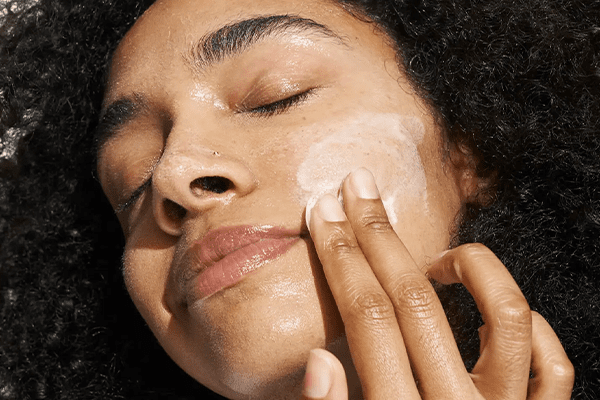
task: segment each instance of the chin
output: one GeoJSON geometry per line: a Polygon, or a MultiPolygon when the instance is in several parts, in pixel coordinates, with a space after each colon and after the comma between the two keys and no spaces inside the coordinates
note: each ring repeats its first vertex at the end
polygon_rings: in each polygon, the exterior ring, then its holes
{"type": "Polygon", "coordinates": [[[221,387],[225,389],[221,393],[232,399],[244,398],[269,399],[275,399],[300,398],[301,387],[309,352],[312,347],[310,343],[282,343],[270,345],[266,351],[260,351],[265,349],[259,344],[254,344],[256,349],[244,348],[244,345],[218,355],[213,361],[214,372],[218,379],[219,386],[218,391],[221,387]],[[242,349],[242,355],[236,351],[242,349]]]}
{"type": "Polygon", "coordinates": [[[188,310],[189,319],[186,323],[186,337],[183,352],[195,353],[200,360],[192,364],[202,363],[204,372],[198,375],[198,368],[188,368],[180,363],[184,370],[201,383],[229,398],[275,398],[280,399],[299,398],[309,351],[314,348],[325,348],[343,334],[343,329],[331,329],[335,324],[327,323],[331,318],[324,318],[322,303],[316,293],[314,282],[300,285],[294,280],[275,275],[268,279],[260,279],[260,285],[250,280],[192,305],[188,310]],[[213,379],[206,379],[209,374],[213,379]]]}

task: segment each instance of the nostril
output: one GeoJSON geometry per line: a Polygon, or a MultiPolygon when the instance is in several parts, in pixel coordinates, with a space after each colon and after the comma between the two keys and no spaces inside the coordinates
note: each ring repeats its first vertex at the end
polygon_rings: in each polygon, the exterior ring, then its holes
{"type": "Polygon", "coordinates": [[[165,214],[170,220],[175,221],[180,221],[184,219],[187,213],[186,209],[178,204],[166,198],[163,203],[165,214]]]}
{"type": "Polygon", "coordinates": [[[191,182],[190,187],[193,193],[200,192],[206,192],[206,191],[218,194],[224,193],[230,190],[233,186],[233,182],[226,178],[218,176],[210,176],[206,177],[198,178],[191,182]]]}

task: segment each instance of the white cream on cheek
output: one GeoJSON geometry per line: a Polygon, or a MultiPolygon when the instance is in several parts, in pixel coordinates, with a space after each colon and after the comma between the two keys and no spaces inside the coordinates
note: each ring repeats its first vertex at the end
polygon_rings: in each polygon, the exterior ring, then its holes
{"type": "Polygon", "coordinates": [[[343,179],[351,172],[361,167],[365,167],[373,173],[389,218],[393,225],[397,223],[399,213],[408,206],[418,206],[428,214],[427,203],[426,176],[417,147],[424,135],[424,126],[417,117],[383,113],[381,114],[363,114],[351,120],[340,121],[329,126],[316,125],[308,130],[323,138],[312,145],[297,172],[297,179],[300,190],[300,201],[306,204],[306,213],[307,225],[310,218],[310,213],[319,198],[326,193],[337,194],[343,179]]]}

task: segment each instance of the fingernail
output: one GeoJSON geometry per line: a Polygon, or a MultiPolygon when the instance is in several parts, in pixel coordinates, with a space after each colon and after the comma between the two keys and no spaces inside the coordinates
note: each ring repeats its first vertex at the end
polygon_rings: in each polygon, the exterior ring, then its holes
{"type": "Polygon", "coordinates": [[[319,201],[317,206],[319,214],[324,221],[335,222],[340,222],[346,220],[345,212],[342,209],[340,204],[336,198],[329,194],[325,194],[319,201]]]}
{"type": "Polygon", "coordinates": [[[324,398],[329,392],[332,382],[332,373],[331,368],[326,359],[321,356],[319,349],[313,349],[310,352],[303,385],[303,395],[309,398],[324,398]]]}
{"type": "Polygon", "coordinates": [[[381,197],[378,190],[373,176],[370,171],[364,168],[359,168],[353,172],[350,176],[350,186],[352,190],[359,198],[368,199],[377,199],[381,197]]]}
{"type": "Polygon", "coordinates": [[[340,185],[337,192],[337,199],[343,209],[344,208],[343,189],[343,180],[340,184],[340,185]]]}
{"type": "Polygon", "coordinates": [[[318,198],[317,196],[313,196],[308,200],[305,211],[305,222],[307,227],[310,233],[310,227],[311,229],[310,223],[312,212],[316,204],[317,204],[318,198]]]}

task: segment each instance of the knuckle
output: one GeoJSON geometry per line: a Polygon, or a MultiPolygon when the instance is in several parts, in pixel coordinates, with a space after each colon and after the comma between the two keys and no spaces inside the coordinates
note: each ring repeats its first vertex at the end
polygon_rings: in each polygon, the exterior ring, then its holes
{"type": "Polygon", "coordinates": [[[411,275],[403,277],[397,285],[396,284],[391,292],[391,297],[400,314],[416,319],[422,320],[432,317],[437,307],[438,299],[430,283],[421,277],[411,275]]]}
{"type": "Polygon", "coordinates": [[[532,313],[525,299],[517,297],[505,302],[498,309],[496,313],[496,328],[502,331],[504,331],[514,339],[517,340],[522,339],[528,341],[532,333],[532,313]]]}
{"type": "Polygon", "coordinates": [[[505,323],[518,325],[531,326],[532,324],[532,316],[531,311],[524,299],[515,298],[510,301],[505,303],[498,311],[499,320],[505,323]]]}
{"type": "Polygon", "coordinates": [[[572,383],[574,378],[575,374],[574,368],[571,362],[565,357],[555,361],[552,367],[552,371],[553,379],[558,382],[572,383]]]}
{"type": "Polygon", "coordinates": [[[356,291],[351,297],[348,310],[349,314],[353,320],[386,321],[393,319],[395,320],[395,311],[391,302],[385,293],[372,291],[360,290],[362,291],[356,291]]]}

